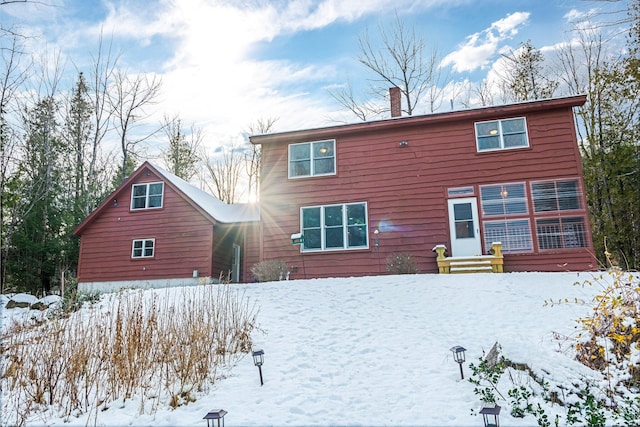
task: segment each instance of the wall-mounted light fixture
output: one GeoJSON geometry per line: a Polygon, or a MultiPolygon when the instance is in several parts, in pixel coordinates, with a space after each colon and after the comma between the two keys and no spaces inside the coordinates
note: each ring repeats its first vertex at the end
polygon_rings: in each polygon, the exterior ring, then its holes
{"type": "Polygon", "coordinates": [[[399,144],[400,147],[404,147],[408,146],[408,141],[401,141],[399,144]]]}
{"type": "Polygon", "coordinates": [[[113,199],[113,206],[116,207],[118,206],[118,201],[117,199],[113,199]]]}

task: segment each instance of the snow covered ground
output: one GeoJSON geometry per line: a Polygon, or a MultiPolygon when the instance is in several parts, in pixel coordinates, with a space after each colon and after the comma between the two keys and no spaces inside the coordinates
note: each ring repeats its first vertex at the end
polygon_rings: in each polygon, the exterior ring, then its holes
{"type": "MultiPolygon", "coordinates": [[[[599,375],[573,360],[569,342],[564,337],[576,336],[576,318],[589,314],[590,306],[573,303],[545,306],[545,300],[580,299],[588,302],[601,288],[576,286],[576,282],[593,279],[593,273],[510,273],[504,274],[431,275],[384,276],[342,279],[322,279],[234,285],[259,307],[258,319],[261,330],[254,335],[254,349],[264,349],[263,387],[250,355],[245,357],[205,395],[199,395],[197,401],[177,409],[161,408],[154,414],[139,414],[140,403],[134,400],[110,405],[109,409],[91,417],[83,416],[68,423],[50,414],[44,419],[34,419],[30,425],[82,426],[86,425],[119,426],[205,426],[204,414],[213,409],[223,409],[228,412],[224,419],[226,426],[325,426],[342,425],[375,426],[482,426],[482,418],[475,414],[482,404],[468,378],[471,374],[469,362],[474,363],[498,341],[502,347],[504,356],[515,362],[527,363],[535,372],[553,384],[581,383],[586,378],[600,379],[599,375]],[[456,345],[466,347],[465,380],[461,380],[458,365],[454,362],[450,348],[456,345]]],[[[536,426],[535,418],[512,418],[507,401],[499,401],[503,408],[500,419],[502,426],[536,426]]],[[[19,315],[21,308],[2,312],[3,324],[7,324],[11,316],[19,315]]],[[[152,291],[169,298],[185,288],[152,291]]],[[[548,409],[550,420],[557,413],[563,416],[565,409],[557,405],[548,409]]],[[[528,381],[523,376],[515,381],[528,381]]]]}

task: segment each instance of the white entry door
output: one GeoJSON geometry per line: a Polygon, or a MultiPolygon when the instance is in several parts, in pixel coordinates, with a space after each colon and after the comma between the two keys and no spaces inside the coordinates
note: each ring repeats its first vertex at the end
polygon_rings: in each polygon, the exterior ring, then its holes
{"type": "Polygon", "coordinates": [[[470,198],[448,199],[451,246],[451,256],[467,256],[480,255],[482,252],[478,216],[477,201],[475,197],[470,198]]]}
{"type": "Polygon", "coordinates": [[[240,263],[241,249],[239,244],[233,244],[232,266],[231,277],[231,281],[237,283],[240,281],[240,263]]]}

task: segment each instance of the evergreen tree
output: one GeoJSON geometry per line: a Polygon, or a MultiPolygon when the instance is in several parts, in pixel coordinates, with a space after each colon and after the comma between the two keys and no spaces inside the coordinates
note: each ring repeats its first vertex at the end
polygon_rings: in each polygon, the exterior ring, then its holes
{"type": "Polygon", "coordinates": [[[7,261],[7,266],[17,289],[37,293],[41,292],[49,293],[61,250],[60,238],[63,228],[60,160],[62,155],[62,145],[58,133],[58,124],[56,118],[58,108],[55,101],[51,96],[38,101],[34,107],[28,111],[24,119],[24,127],[26,131],[24,153],[19,175],[23,184],[20,190],[20,203],[29,206],[13,237],[13,246],[7,261]]]}
{"type": "Polygon", "coordinates": [[[61,248],[59,268],[75,270],[77,263],[79,251],[79,240],[72,234],[73,228],[78,225],[87,214],[84,207],[95,205],[95,195],[90,193],[87,171],[90,153],[90,137],[92,130],[91,118],[93,113],[91,101],[88,94],[88,88],[83,73],[79,73],[78,79],[72,91],[61,137],[65,144],[62,148],[65,155],[61,158],[64,163],[64,185],[61,201],[65,206],[63,213],[63,223],[64,229],[60,239],[61,248]]]}
{"type": "Polygon", "coordinates": [[[199,160],[198,153],[202,137],[200,130],[192,126],[190,138],[188,138],[183,129],[181,119],[177,116],[171,119],[165,116],[163,127],[166,135],[169,141],[169,148],[163,152],[165,164],[167,165],[168,171],[185,180],[189,181],[195,176],[197,171],[196,167],[199,160]]]}
{"type": "Polygon", "coordinates": [[[530,41],[521,44],[520,48],[509,55],[504,55],[506,73],[503,77],[502,88],[504,96],[507,100],[517,102],[548,98],[552,97],[555,91],[558,86],[558,82],[547,77],[549,74],[544,65],[545,60],[543,54],[537,49],[533,47],[530,41]]]}

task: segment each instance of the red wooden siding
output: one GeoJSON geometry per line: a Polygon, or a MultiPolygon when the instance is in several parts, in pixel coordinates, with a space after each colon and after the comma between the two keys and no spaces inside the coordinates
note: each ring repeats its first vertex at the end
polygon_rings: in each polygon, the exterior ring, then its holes
{"type": "Polygon", "coordinates": [[[138,174],[138,179],[134,182],[129,182],[108,200],[105,206],[82,231],[78,276],[79,282],[91,282],[144,280],[192,277],[193,270],[198,270],[200,276],[217,276],[218,272],[213,270],[212,249],[214,242],[214,224],[165,183],[162,208],[130,211],[131,187],[132,183],[156,182],[163,181],[150,170],[150,174],[138,174]],[[153,258],[131,259],[132,240],[155,238],[155,253],[153,258]],[[113,207],[113,199],[118,199],[118,205],[113,207]]]}
{"type": "Polygon", "coordinates": [[[251,272],[251,267],[260,261],[260,222],[253,222],[243,225],[244,233],[244,245],[241,262],[242,268],[242,275],[241,280],[244,282],[251,282],[255,281],[255,278],[251,272]]]}
{"type": "MultiPolygon", "coordinates": [[[[466,113],[440,120],[412,120],[402,123],[405,118],[368,128],[366,124],[335,128],[332,135],[331,129],[269,136],[267,141],[255,138],[254,143],[262,143],[261,206],[262,235],[261,259],[280,259],[295,267],[293,278],[310,277],[344,276],[373,274],[384,271],[387,255],[399,252],[409,252],[415,257],[421,272],[437,272],[435,257],[431,250],[437,243],[450,246],[447,200],[447,188],[472,186],[479,198],[478,185],[525,181],[535,180],[565,178],[579,178],[582,186],[582,173],[571,105],[551,106],[545,109],[519,106],[510,109],[493,108],[466,113]],[[330,251],[301,254],[298,246],[290,245],[290,234],[300,232],[300,207],[355,202],[368,202],[369,249],[330,251]],[[287,144],[312,141],[335,138],[337,170],[335,176],[311,178],[288,179],[287,144]],[[477,153],[474,122],[526,116],[529,148],[477,153]],[[373,231],[376,227],[379,231],[380,245],[378,252],[372,245],[373,231]],[[408,141],[407,146],[401,146],[400,141],[408,141]]],[[[593,268],[590,247],[578,250],[562,250],[531,254],[505,255],[505,270],[510,271],[533,270],[581,270],[593,268]]],[[[584,217],[588,228],[586,209],[577,214],[584,217]]]]}

